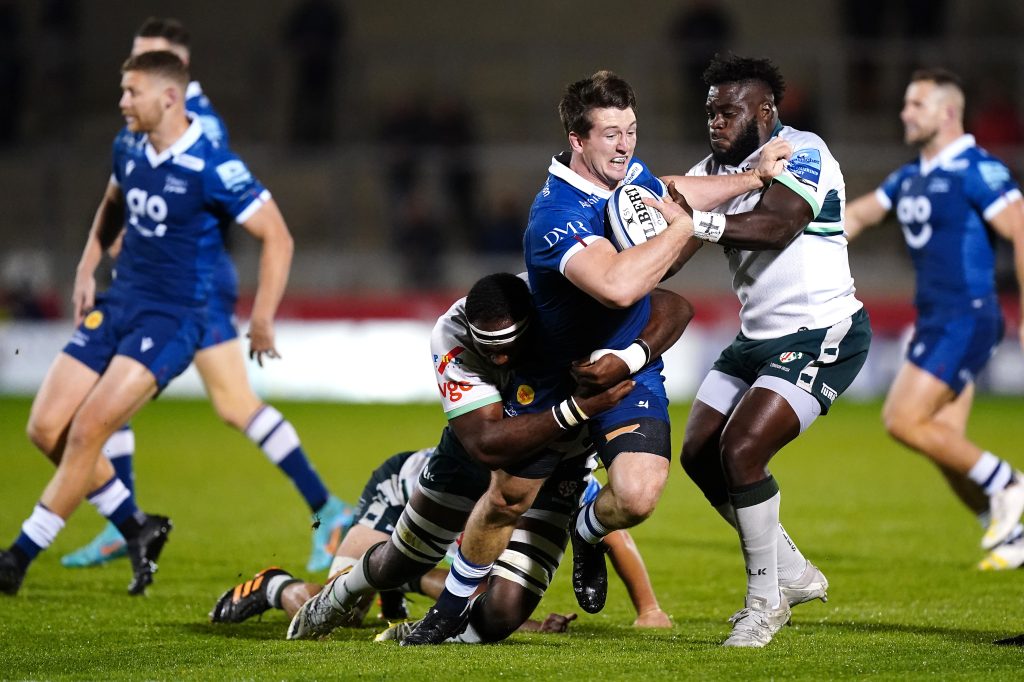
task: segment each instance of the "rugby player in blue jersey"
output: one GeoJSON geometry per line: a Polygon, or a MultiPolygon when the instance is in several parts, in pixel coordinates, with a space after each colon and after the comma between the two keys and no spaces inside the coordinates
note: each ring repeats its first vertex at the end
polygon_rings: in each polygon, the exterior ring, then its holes
{"type": "MultiPolygon", "coordinates": [[[[253,390],[248,380],[234,315],[238,294],[238,275],[226,249],[217,260],[205,324],[199,348],[193,361],[217,414],[223,421],[242,432],[262,450],[270,461],[289,477],[310,508],[314,521],[312,548],[307,567],[311,572],[328,568],[344,526],[351,524],[353,510],[329,491],[307,457],[294,427],[277,409],[263,403],[253,390]]],[[[137,29],[132,46],[132,55],[161,50],[173,51],[188,67],[191,53],[191,38],[186,28],[177,19],[149,18],[137,29]]],[[[125,542],[114,525],[108,524],[89,544],[61,558],[64,566],[79,567],[101,564],[125,554],[125,542]]],[[[196,80],[191,80],[185,92],[185,109],[200,122],[204,136],[217,146],[228,148],[228,130],[196,80]]],[[[104,444],[104,453],[110,460],[122,481],[134,495],[133,458],[136,438],[127,424],[104,444]]],[[[231,222],[225,221],[222,230],[230,230],[231,222]]]]}
{"type": "MultiPolygon", "coordinates": [[[[943,69],[922,69],[912,74],[900,116],[905,130],[904,141],[921,152],[919,158],[895,170],[876,191],[848,204],[845,227],[851,240],[868,227],[879,224],[891,209],[897,214],[915,270],[917,319],[906,357],[890,389],[881,414],[887,430],[894,439],[931,459],[943,473],[958,498],[976,514],[985,531],[981,546],[991,552],[978,567],[997,570],[1024,567],[1024,530],[1020,522],[1024,507],[1024,475],[1007,461],[967,439],[966,428],[974,395],[974,381],[1003,338],[1004,322],[996,292],[994,272],[996,234],[1012,242],[1018,283],[1024,292],[1024,205],[1019,188],[1005,164],[975,145],[974,137],[963,132],[964,94],[958,77],[943,69]]],[[[1024,314],[1016,336],[1024,343],[1024,314]]]]}
{"type": "MultiPolygon", "coordinates": [[[[588,432],[608,473],[608,484],[575,514],[571,534],[573,546],[573,585],[579,605],[594,614],[603,608],[607,587],[604,537],[615,530],[635,526],[652,514],[669,473],[670,433],[661,357],[651,355],[638,335],[650,316],[650,293],[671,268],[680,266],[693,250],[692,221],[681,211],[659,236],[620,253],[605,236],[605,205],[617,186],[628,183],[643,185],[661,197],[670,189],[633,155],[637,142],[636,97],[630,85],[614,73],[603,70],[568,86],[557,108],[571,149],[552,158],[546,181],[534,201],[524,237],[525,259],[537,314],[541,352],[518,371],[516,397],[505,406],[510,414],[550,413],[568,432],[589,416],[565,397],[572,380],[565,368],[579,358],[610,354],[622,373],[637,382],[634,389],[620,404],[588,420],[588,432]]],[[[509,539],[517,521],[559,460],[546,453],[494,472],[490,489],[475,507],[441,597],[403,645],[438,644],[464,625],[469,598],[509,539]]],[[[680,178],[678,190],[692,202],[708,206],[763,186],[777,165],[765,156],[765,165],[724,178],[680,178]]],[[[771,146],[781,159],[788,151],[787,143],[771,146]]],[[[576,364],[576,372],[586,371],[585,365],[576,364]]]]}
{"type": "Polygon", "coordinates": [[[171,528],[168,518],[143,514],[100,450],[110,436],[190,364],[202,335],[217,262],[224,250],[220,228],[225,219],[235,220],[262,242],[259,279],[250,329],[250,353],[259,359],[276,355],[273,318],[286,285],[293,246],[287,227],[272,197],[237,156],[207,140],[198,121],[187,116],[184,101],[190,73],[175,54],[161,50],[131,57],[122,67],[120,108],[128,126],[114,141],[112,175],[98,209],[76,272],[73,300],[77,331],[52,364],[32,406],[27,431],[31,440],[58,468],[11,548],[0,552],[0,592],[16,594],[31,562],[50,544],[85,497],[125,536],[133,573],[128,593],[141,595],[152,581],[158,557],[171,528]],[[97,296],[94,274],[107,244],[125,229],[112,286],[97,296]]]}

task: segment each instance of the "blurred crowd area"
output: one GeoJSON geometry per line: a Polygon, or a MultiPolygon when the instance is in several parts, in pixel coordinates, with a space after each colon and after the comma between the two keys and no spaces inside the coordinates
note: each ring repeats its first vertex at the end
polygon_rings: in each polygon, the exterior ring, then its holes
{"type": "MultiPolygon", "coordinates": [[[[959,72],[967,84],[969,132],[1019,172],[1024,161],[1024,50],[1020,50],[1024,5],[1018,0],[805,0],[755,5],[737,0],[652,1],[630,6],[608,0],[469,4],[452,0],[358,3],[342,0],[265,0],[256,7],[235,2],[98,0],[0,0],[0,183],[0,316],[48,317],[66,314],[74,268],[110,169],[110,140],[123,123],[117,110],[119,70],[137,26],[149,15],[178,17],[193,32],[192,71],[229,126],[233,146],[275,195],[297,240],[290,295],[351,296],[461,291],[486,271],[521,269],[520,239],[530,203],[544,180],[551,156],[566,146],[555,108],[565,84],[607,67],[626,77],[638,91],[639,155],[657,172],[682,173],[706,154],[701,71],[714,52],[730,50],[777,61],[789,86],[780,110],[783,123],[820,133],[841,162],[851,198],[869,190],[914,153],[902,145],[898,114],[907,77],[916,66],[941,65],[959,72]]],[[[899,229],[876,229],[850,248],[858,288],[869,295],[909,297],[912,280],[899,229]]],[[[730,284],[720,254],[703,253],[669,284],[680,291],[726,293],[730,284]]],[[[239,233],[232,244],[245,290],[254,287],[257,246],[239,233]]],[[[1007,251],[1003,271],[1012,286],[1007,251]]]]}

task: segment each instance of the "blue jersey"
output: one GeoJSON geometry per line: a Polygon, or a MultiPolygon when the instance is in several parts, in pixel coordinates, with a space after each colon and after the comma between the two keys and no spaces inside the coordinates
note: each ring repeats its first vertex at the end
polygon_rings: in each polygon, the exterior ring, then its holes
{"type": "MultiPolygon", "coordinates": [[[[554,371],[564,372],[572,360],[584,358],[597,348],[625,348],[637,338],[650,318],[650,296],[625,309],[610,309],[578,288],[564,276],[564,268],[569,259],[595,240],[606,236],[605,206],[612,193],[595,185],[568,168],[568,154],[553,158],[545,184],[533,202],[524,238],[524,256],[540,327],[546,366],[554,371]]],[[[623,184],[638,184],[649,188],[658,196],[665,195],[666,187],[641,161],[634,159],[628,170],[623,184]]]]}
{"type": "Polygon", "coordinates": [[[1005,164],[975,145],[973,136],[964,135],[947,146],[931,162],[914,161],[894,171],[874,194],[885,209],[895,208],[915,267],[916,279],[915,303],[920,318],[945,317],[965,311],[998,308],[995,292],[994,269],[995,262],[994,235],[985,222],[1022,195],[1005,164]]]}
{"type": "Polygon", "coordinates": [[[227,128],[223,120],[213,107],[208,97],[204,94],[201,86],[198,81],[191,81],[187,87],[185,104],[186,110],[193,113],[198,119],[202,127],[204,135],[212,142],[225,148],[229,146],[229,140],[227,128]]]}
{"type": "Polygon", "coordinates": [[[270,198],[269,192],[253,177],[243,162],[226,148],[215,144],[205,137],[199,119],[193,119],[186,133],[169,148],[158,154],[145,136],[123,132],[114,140],[113,179],[120,187],[125,198],[127,224],[121,253],[117,261],[111,295],[123,294],[152,302],[195,307],[206,306],[211,293],[216,265],[224,254],[221,226],[231,221],[244,222],[270,198]]]}
{"type": "MultiPolygon", "coordinates": [[[[209,100],[198,81],[191,81],[187,87],[185,105],[186,109],[197,117],[202,127],[203,133],[214,144],[225,148],[229,147],[229,137],[226,125],[209,100]]],[[[216,267],[214,278],[214,302],[219,309],[213,313],[221,312],[221,318],[226,314],[228,326],[237,300],[238,278],[236,269],[229,255],[225,250],[216,267]]],[[[221,229],[228,230],[231,224],[225,224],[221,229]]]]}

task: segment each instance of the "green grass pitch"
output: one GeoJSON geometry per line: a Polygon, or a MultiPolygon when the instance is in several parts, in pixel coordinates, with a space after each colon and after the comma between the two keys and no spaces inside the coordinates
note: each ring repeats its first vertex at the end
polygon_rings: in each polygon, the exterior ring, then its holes
{"type": "MultiPolygon", "coordinates": [[[[237,626],[211,626],[206,614],[221,591],[270,563],[302,573],[309,547],[309,517],[295,490],[243,436],[219,424],[207,403],[159,400],[136,418],[139,500],[146,509],[170,515],[176,524],[149,597],[129,598],[125,593],[130,571],[124,561],[99,569],[63,570],[58,557],[90,538],[102,525],[93,509],[84,504],[50,550],[37,560],[17,597],[0,596],[0,679],[564,679],[919,679],[1022,679],[1024,648],[992,646],[992,640],[1024,632],[1024,572],[978,573],[980,528],[955,500],[932,465],[896,445],[881,430],[878,404],[843,403],[777,457],[773,470],[783,490],[782,517],[791,535],[831,579],[830,602],[797,606],[791,622],[764,651],[732,651],[717,646],[728,632],[727,617],[743,604],[744,574],[736,536],[712,511],[675,462],[661,505],[651,520],[634,530],[662,605],[676,623],[671,631],[636,631],[625,588],[613,578],[607,607],[600,615],[581,615],[567,635],[516,635],[503,645],[407,650],[370,641],[378,625],[337,632],[328,641],[288,642],[283,639],[287,621],[280,611],[237,626]]],[[[438,407],[276,403],[296,426],[318,468],[336,493],[353,502],[373,467],[391,453],[435,444],[444,420],[438,407]]],[[[10,543],[53,470],[23,436],[28,400],[0,400],[3,447],[0,474],[0,546],[10,543]]],[[[987,398],[977,404],[970,431],[979,442],[1024,468],[1020,400],[987,398]]],[[[539,611],[578,612],[564,566],[539,611]]],[[[674,407],[676,454],[686,414],[686,405],[674,407]]],[[[429,606],[421,599],[413,605],[417,614],[429,606]]]]}

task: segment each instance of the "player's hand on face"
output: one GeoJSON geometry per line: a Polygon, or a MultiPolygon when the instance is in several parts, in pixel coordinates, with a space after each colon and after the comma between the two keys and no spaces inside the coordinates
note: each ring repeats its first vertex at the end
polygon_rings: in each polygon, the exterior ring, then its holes
{"type": "Polygon", "coordinates": [[[577,393],[587,396],[593,396],[616,384],[629,378],[629,369],[625,361],[609,352],[592,361],[588,359],[573,362],[570,371],[577,385],[577,393]]]}
{"type": "Polygon", "coordinates": [[[753,171],[754,175],[765,185],[784,171],[786,167],[785,161],[789,159],[793,152],[793,147],[789,142],[781,138],[777,137],[769,141],[762,149],[758,165],[753,171]]]}
{"type": "Polygon", "coordinates": [[[250,359],[255,359],[261,368],[263,365],[263,360],[264,356],[270,359],[277,359],[281,357],[276,349],[274,338],[274,331],[272,322],[253,319],[250,323],[249,331],[247,336],[250,340],[250,346],[249,355],[250,359]]]}
{"type": "Polygon", "coordinates": [[[672,622],[668,616],[659,608],[639,614],[632,625],[638,628],[663,628],[667,629],[672,627],[672,622]]]}
{"type": "Polygon", "coordinates": [[[616,405],[630,393],[635,386],[635,381],[627,380],[618,383],[604,391],[590,396],[584,397],[579,391],[573,396],[578,406],[588,417],[592,417],[616,405]]]}
{"type": "Polygon", "coordinates": [[[76,275],[72,296],[74,309],[75,321],[75,326],[80,325],[86,314],[95,306],[95,293],[96,289],[95,276],[91,275],[76,275]]]}
{"type": "Polygon", "coordinates": [[[563,615],[555,613],[550,613],[543,621],[538,631],[544,633],[565,633],[569,627],[569,623],[577,618],[577,614],[573,613],[563,615]]]}

